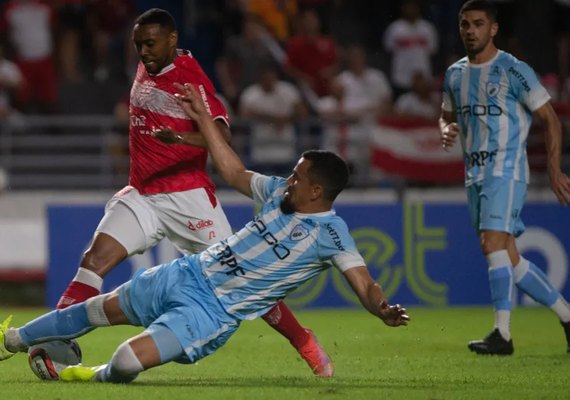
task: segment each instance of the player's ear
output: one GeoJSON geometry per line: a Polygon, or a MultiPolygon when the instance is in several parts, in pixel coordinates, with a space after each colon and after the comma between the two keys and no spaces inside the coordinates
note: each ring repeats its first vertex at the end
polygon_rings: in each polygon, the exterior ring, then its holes
{"type": "Polygon", "coordinates": [[[178,35],[177,31],[174,31],[169,34],[168,39],[169,43],[169,47],[173,47],[176,48],[177,46],[178,39],[178,35]]]}
{"type": "Polygon", "coordinates": [[[324,189],[322,185],[318,184],[312,184],[311,187],[311,200],[317,200],[317,199],[322,197],[323,195],[323,191],[324,189]]]}
{"type": "Polygon", "coordinates": [[[491,25],[491,37],[493,37],[494,38],[498,32],[499,28],[499,26],[498,22],[492,22],[491,25]]]}

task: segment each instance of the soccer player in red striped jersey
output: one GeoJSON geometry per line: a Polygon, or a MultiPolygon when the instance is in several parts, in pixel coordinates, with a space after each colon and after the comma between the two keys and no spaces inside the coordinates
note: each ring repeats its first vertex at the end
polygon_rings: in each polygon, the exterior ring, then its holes
{"type": "MultiPolygon", "coordinates": [[[[61,309],[86,300],[100,293],[104,276],[127,257],[145,251],[166,237],[182,252],[187,254],[201,251],[232,233],[226,217],[215,195],[215,187],[206,171],[207,151],[206,144],[195,124],[180,107],[174,95],[177,91],[174,83],[194,85],[198,90],[217,127],[229,142],[230,135],[228,115],[223,105],[214,95],[214,87],[190,51],[177,49],[177,34],[174,19],[167,11],[155,8],[142,13],[134,23],[133,41],[140,60],[130,96],[129,123],[130,168],[129,185],[120,191],[107,203],[104,216],[97,227],[90,246],[81,259],[78,272],[59,300],[57,308],[61,309]],[[160,132],[161,142],[156,136],[160,132]]],[[[309,365],[316,376],[329,376],[333,375],[333,365],[311,331],[302,327],[284,303],[280,302],[263,317],[270,325],[287,338],[309,365]]]]}

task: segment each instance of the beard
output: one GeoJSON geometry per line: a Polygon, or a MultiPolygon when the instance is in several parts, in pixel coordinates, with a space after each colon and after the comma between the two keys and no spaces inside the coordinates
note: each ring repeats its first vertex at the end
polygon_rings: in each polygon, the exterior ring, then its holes
{"type": "Polygon", "coordinates": [[[484,50],[484,47],[478,46],[480,47],[466,47],[466,51],[469,56],[474,56],[480,53],[484,50]]]}
{"type": "Polygon", "coordinates": [[[291,201],[289,196],[285,196],[282,200],[280,204],[280,209],[282,213],[287,214],[291,214],[295,212],[296,210],[294,205],[291,201]]]}
{"type": "Polygon", "coordinates": [[[492,39],[486,39],[488,40],[483,40],[479,41],[479,43],[468,44],[468,42],[464,42],[464,46],[466,50],[466,53],[470,56],[474,56],[480,53],[486,49],[491,40],[492,39]]]}

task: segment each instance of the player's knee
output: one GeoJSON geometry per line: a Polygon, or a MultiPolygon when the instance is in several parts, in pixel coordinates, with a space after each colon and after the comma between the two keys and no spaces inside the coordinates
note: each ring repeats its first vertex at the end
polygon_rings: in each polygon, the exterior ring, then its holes
{"type": "Polygon", "coordinates": [[[113,356],[111,362],[111,369],[109,379],[109,381],[117,383],[128,383],[135,379],[138,375],[144,369],[141,363],[135,354],[129,343],[125,342],[118,347],[113,356]]]}
{"type": "Polygon", "coordinates": [[[497,251],[504,250],[506,249],[506,245],[505,241],[501,238],[496,237],[492,235],[482,235],[480,239],[480,244],[483,254],[487,255],[497,251]]]}

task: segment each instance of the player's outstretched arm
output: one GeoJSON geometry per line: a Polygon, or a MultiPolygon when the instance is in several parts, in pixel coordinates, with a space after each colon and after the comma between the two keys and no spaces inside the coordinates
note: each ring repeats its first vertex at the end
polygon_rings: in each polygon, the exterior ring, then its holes
{"type": "Polygon", "coordinates": [[[534,112],[534,116],[540,120],[544,128],[547,156],[547,169],[552,190],[562,205],[566,205],[570,204],[570,179],[561,169],[562,133],[561,124],[549,101],[534,112]]]}
{"type": "Polygon", "coordinates": [[[182,108],[196,123],[206,143],[217,171],[227,183],[249,197],[253,197],[250,184],[253,172],[247,170],[239,157],[233,150],[222,135],[220,133],[205,106],[201,97],[193,86],[189,84],[184,85],[174,84],[180,92],[177,96],[177,100],[182,108]]]}
{"type": "MultiPolygon", "coordinates": [[[[181,144],[199,147],[207,147],[207,144],[200,132],[176,132],[167,127],[161,127],[154,130],[152,133],[154,137],[167,144],[181,144]]],[[[231,136],[231,133],[229,128],[224,121],[216,120],[216,124],[221,134],[229,144],[231,136]]]]}
{"type": "Polygon", "coordinates": [[[386,325],[395,327],[407,324],[410,319],[406,313],[406,309],[398,305],[390,305],[385,297],[381,288],[371,277],[366,266],[349,269],[343,273],[345,277],[358,297],[361,303],[368,311],[382,320],[386,325]]]}
{"type": "Polygon", "coordinates": [[[457,136],[459,133],[459,127],[456,122],[454,113],[442,110],[439,120],[440,134],[440,141],[441,139],[443,149],[447,151],[450,148],[455,144],[457,136]]]}

